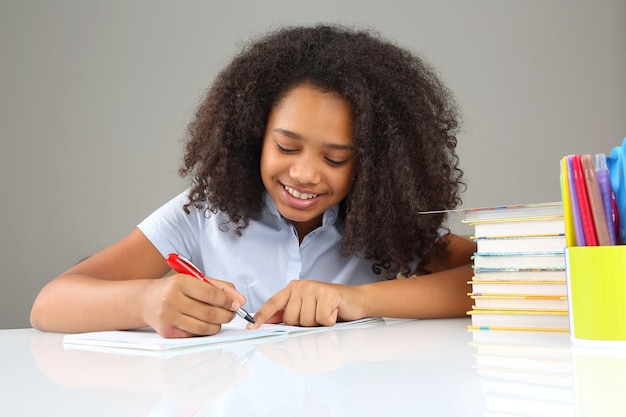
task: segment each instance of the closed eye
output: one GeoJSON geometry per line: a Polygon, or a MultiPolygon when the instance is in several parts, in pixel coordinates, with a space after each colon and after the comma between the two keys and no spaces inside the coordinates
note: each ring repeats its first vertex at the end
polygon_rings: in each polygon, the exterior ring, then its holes
{"type": "Polygon", "coordinates": [[[279,152],[286,154],[292,154],[296,152],[298,150],[286,148],[277,143],[276,142],[276,147],[279,152]]]}
{"type": "Polygon", "coordinates": [[[338,160],[333,160],[328,158],[324,158],[327,163],[331,166],[335,167],[339,167],[345,165],[347,162],[347,160],[337,161],[338,160]]]}

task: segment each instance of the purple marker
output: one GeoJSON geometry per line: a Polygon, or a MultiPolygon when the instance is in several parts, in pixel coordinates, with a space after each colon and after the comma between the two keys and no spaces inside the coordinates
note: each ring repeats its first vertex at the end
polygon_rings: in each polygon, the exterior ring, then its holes
{"type": "Polygon", "coordinates": [[[612,190],[610,182],[610,178],[605,155],[601,153],[596,155],[596,175],[598,180],[603,206],[609,231],[609,236],[611,245],[615,245],[617,241],[616,236],[613,212],[612,211],[612,190]]]}

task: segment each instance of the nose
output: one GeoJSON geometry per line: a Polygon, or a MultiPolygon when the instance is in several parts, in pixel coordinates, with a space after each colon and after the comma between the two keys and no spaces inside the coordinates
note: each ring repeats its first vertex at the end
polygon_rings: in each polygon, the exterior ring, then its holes
{"type": "Polygon", "coordinates": [[[322,176],[318,164],[321,162],[316,160],[312,155],[301,154],[296,158],[290,168],[290,177],[301,184],[318,184],[321,180],[322,176]]]}

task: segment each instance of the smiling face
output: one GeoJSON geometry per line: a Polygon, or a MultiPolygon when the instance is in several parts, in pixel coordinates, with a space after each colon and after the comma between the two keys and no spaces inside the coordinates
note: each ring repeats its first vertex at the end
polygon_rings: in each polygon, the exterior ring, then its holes
{"type": "Polygon", "coordinates": [[[352,176],[355,166],[355,153],[353,145],[353,119],[349,103],[337,94],[325,92],[303,83],[289,90],[270,112],[264,137],[260,168],[263,184],[277,207],[281,215],[292,222],[301,239],[310,231],[321,225],[323,213],[346,197],[352,185],[352,176]]]}

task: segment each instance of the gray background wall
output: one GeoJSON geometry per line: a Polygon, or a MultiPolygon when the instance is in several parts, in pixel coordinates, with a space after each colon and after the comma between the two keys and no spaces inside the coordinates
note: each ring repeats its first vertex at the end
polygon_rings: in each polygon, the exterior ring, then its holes
{"type": "MultiPolygon", "coordinates": [[[[2,204],[0,220],[0,328],[27,327],[30,306],[41,286],[74,263],[123,237],[143,218],[186,185],[177,175],[183,136],[195,108],[215,74],[247,39],[284,24],[335,22],[374,28],[401,44],[419,52],[438,69],[442,77],[455,92],[464,115],[464,127],[459,139],[459,152],[469,188],[464,197],[464,206],[559,201],[558,160],[567,153],[609,152],[626,134],[626,0],[420,1],[413,0],[361,1],[204,1],[0,0],[0,193],[2,204]]],[[[469,233],[454,217],[449,224],[457,233],[469,233]]]]}

